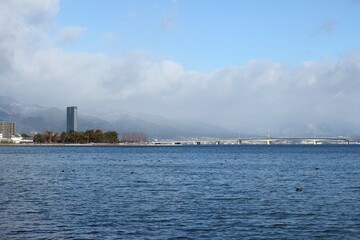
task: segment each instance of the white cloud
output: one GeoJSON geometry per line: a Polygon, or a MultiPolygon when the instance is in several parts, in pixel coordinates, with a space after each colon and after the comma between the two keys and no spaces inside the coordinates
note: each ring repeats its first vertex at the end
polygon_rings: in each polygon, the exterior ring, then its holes
{"type": "MultiPolygon", "coordinates": [[[[209,73],[194,71],[186,71],[183,66],[173,61],[159,58],[150,53],[137,52],[121,57],[112,57],[102,54],[66,52],[52,45],[47,26],[52,24],[50,20],[58,7],[57,1],[42,1],[28,3],[27,9],[34,14],[27,13],[24,8],[17,14],[5,14],[13,8],[16,12],[15,1],[5,1],[0,4],[0,16],[0,95],[9,95],[26,102],[63,108],[69,105],[77,105],[85,113],[96,113],[122,110],[151,113],[174,118],[186,118],[219,124],[239,131],[266,135],[269,128],[273,135],[312,135],[315,128],[318,133],[344,135],[346,131],[360,134],[360,127],[358,126],[360,98],[360,52],[353,51],[342,54],[337,60],[322,59],[317,61],[309,62],[293,67],[269,60],[252,60],[242,66],[234,66],[222,68],[209,73]],[[30,16],[38,16],[36,22],[30,16]]],[[[68,34],[74,36],[78,34],[68,34]]]]}
{"type": "Polygon", "coordinates": [[[70,26],[63,28],[57,33],[56,38],[57,42],[61,43],[62,44],[70,44],[76,42],[77,39],[82,35],[85,30],[85,28],[78,26],[70,26]]]}

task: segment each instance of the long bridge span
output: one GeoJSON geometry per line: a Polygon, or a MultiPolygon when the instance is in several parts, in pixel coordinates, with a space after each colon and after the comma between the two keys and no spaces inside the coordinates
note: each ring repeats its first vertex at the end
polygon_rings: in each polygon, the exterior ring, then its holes
{"type": "Polygon", "coordinates": [[[265,144],[270,145],[274,143],[293,144],[313,144],[315,145],[323,143],[349,144],[352,143],[360,143],[360,138],[355,138],[333,137],[254,137],[252,138],[238,138],[216,139],[212,139],[190,140],[170,140],[158,141],[150,142],[150,144],[159,145],[173,145],[192,144],[196,145],[205,144],[214,144],[218,145],[226,143],[227,144],[265,144]]]}

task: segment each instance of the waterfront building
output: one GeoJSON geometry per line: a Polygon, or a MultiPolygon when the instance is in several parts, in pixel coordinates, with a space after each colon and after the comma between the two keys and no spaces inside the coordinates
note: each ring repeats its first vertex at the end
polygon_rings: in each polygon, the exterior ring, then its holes
{"type": "Polygon", "coordinates": [[[14,122],[0,122],[0,142],[8,142],[19,143],[21,140],[21,138],[18,133],[17,135],[16,128],[16,123],[14,122]]]}
{"type": "Polygon", "coordinates": [[[0,122],[0,134],[2,134],[2,138],[10,138],[13,136],[11,135],[16,135],[16,123],[14,122],[0,122]]]}
{"type": "Polygon", "coordinates": [[[69,106],[71,107],[67,107],[67,132],[73,131],[77,131],[78,125],[78,113],[77,106],[69,106]]]}

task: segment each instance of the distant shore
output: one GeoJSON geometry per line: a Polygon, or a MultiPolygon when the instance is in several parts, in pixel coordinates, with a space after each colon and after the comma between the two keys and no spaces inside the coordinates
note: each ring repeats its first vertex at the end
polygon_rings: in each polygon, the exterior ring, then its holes
{"type": "Polygon", "coordinates": [[[0,146],[143,146],[147,145],[152,146],[156,144],[151,143],[0,143],[0,146]]]}
{"type": "Polygon", "coordinates": [[[45,146],[163,146],[174,145],[172,146],[181,145],[244,145],[276,145],[280,144],[285,145],[311,145],[332,144],[341,145],[360,144],[360,138],[331,137],[255,137],[253,138],[244,138],[222,139],[202,139],[180,140],[166,140],[143,142],[130,142],[108,143],[41,143],[35,142],[37,143],[3,143],[3,145],[18,145],[45,146]]]}

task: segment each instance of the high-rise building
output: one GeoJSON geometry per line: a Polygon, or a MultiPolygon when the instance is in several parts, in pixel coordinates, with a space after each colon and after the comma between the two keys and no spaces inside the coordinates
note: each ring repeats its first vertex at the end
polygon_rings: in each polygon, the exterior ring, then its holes
{"type": "Polygon", "coordinates": [[[0,133],[2,138],[11,139],[11,137],[16,135],[16,123],[14,122],[0,122],[0,133]]]}
{"type": "Polygon", "coordinates": [[[73,131],[77,131],[78,125],[78,115],[77,106],[70,106],[72,107],[67,107],[67,132],[73,131]]]}

